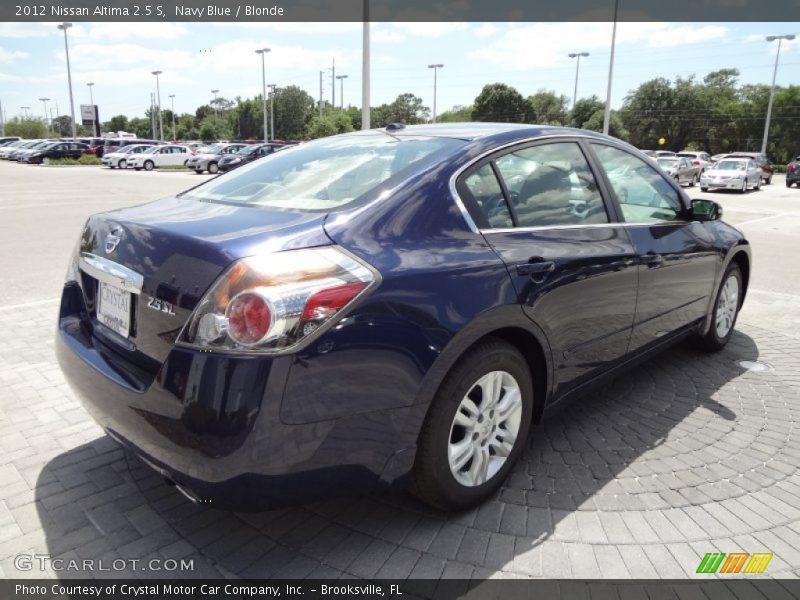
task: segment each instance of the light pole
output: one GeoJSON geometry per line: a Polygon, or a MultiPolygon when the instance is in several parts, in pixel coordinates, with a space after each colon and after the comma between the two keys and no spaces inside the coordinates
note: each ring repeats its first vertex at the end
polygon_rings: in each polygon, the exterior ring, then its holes
{"type": "Polygon", "coordinates": [[[569,58],[577,58],[574,90],[572,107],[574,108],[577,100],[577,96],[578,82],[580,62],[581,57],[586,57],[590,56],[588,52],[581,52],[577,53],[568,53],[569,58]]]}
{"type": "Polygon", "coordinates": [[[175,94],[170,94],[169,97],[171,100],[172,125],[173,133],[173,142],[177,141],[176,140],[175,114],[174,103],[175,94]]]}
{"type": "Polygon", "coordinates": [[[768,104],[766,119],[761,151],[762,154],[766,154],[771,117],[771,113],[774,99],[775,85],[779,59],[781,48],[781,44],[784,39],[788,41],[795,39],[796,35],[792,34],[787,35],[773,36],[768,36],[765,38],[767,42],[778,40],[778,45],[774,67],[772,82],[768,104]]]}
{"type": "Polygon", "coordinates": [[[434,93],[433,104],[432,123],[436,123],[436,116],[437,94],[437,75],[438,69],[445,67],[443,64],[431,64],[427,67],[434,70],[434,93]]]}
{"type": "Polygon", "coordinates": [[[273,142],[275,139],[274,109],[275,96],[277,88],[277,84],[268,84],[268,88],[270,88],[270,138],[273,142]]]}
{"type": "Polygon", "coordinates": [[[39,98],[40,101],[43,102],[44,111],[45,119],[45,124],[47,127],[47,131],[49,137],[50,131],[50,126],[48,116],[47,106],[47,102],[50,101],[50,98],[39,98]]]}
{"type": "Polygon", "coordinates": [[[610,57],[607,87],[606,103],[605,103],[603,127],[603,133],[607,135],[609,133],[610,121],[610,110],[613,70],[615,47],[616,30],[617,26],[618,10],[619,0],[615,0],[614,5],[614,10],[612,36],[610,57]]]}
{"type": "Polygon", "coordinates": [[[160,141],[164,141],[163,121],[162,116],[161,110],[160,95],[160,87],[159,76],[163,72],[160,70],[156,70],[151,73],[156,77],[157,91],[157,107],[159,130],[160,132],[159,137],[160,141]]]}
{"type": "Polygon", "coordinates": [[[22,106],[20,107],[23,112],[23,116],[26,120],[30,118],[28,112],[26,112],[30,110],[30,107],[28,106],[22,106]]]}
{"type": "Polygon", "coordinates": [[[323,113],[323,81],[324,71],[321,70],[319,73],[320,76],[319,81],[319,117],[321,120],[323,113]]]}
{"type": "Polygon", "coordinates": [[[92,136],[100,134],[95,130],[97,129],[95,121],[95,114],[93,98],[93,89],[94,83],[90,81],[87,85],[89,89],[90,97],[90,104],[92,111],[92,136]]]}
{"type": "Polygon", "coordinates": [[[68,78],[70,104],[72,125],[72,139],[75,140],[77,136],[77,130],[75,118],[73,94],[72,87],[70,62],[69,57],[68,40],[67,31],[73,24],[68,22],[63,22],[56,27],[64,32],[65,50],[68,78]]]}
{"type": "Polygon", "coordinates": [[[370,128],[370,36],[369,13],[369,0],[363,0],[363,17],[362,40],[362,118],[361,129],[366,130],[370,128]]]}
{"type": "Polygon", "coordinates": [[[255,50],[256,53],[261,55],[262,69],[262,86],[263,120],[263,127],[264,133],[263,137],[265,143],[270,139],[269,138],[267,124],[267,106],[266,89],[265,66],[265,55],[272,50],[269,48],[262,48],[255,50]]]}
{"type": "Polygon", "coordinates": [[[344,79],[348,78],[348,75],[344,74],[336,76],[336,79],[340,80],[340,106],[343,111],[343,83],[344,79]]]}
{"type": "Polygon", "coordinates": [[[214,102],[215,118],[218,119],[217,98],[217,93],[221,90],[217,89],[213,89],[215,90],[211,90],[211,92],[214,96],[214,102]]]}

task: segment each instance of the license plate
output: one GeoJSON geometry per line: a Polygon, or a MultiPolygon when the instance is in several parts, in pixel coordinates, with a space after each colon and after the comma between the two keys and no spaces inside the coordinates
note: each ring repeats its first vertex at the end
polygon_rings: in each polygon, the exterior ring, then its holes
{"type": "Polygon", "coordinates": [[[102,282],[99,282],[97,317],[100,322],[120,335],[127,338],[130,330],[131,300],[131,293],[102,282]]]}

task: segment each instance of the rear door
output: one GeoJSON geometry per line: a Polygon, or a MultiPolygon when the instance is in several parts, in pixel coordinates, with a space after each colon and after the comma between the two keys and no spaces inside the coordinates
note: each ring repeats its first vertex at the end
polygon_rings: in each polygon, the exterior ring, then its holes
{"type": "Polygon", "coordinates": [[[576,138],[560,138],[515,147],[486,158],[469,169],[459,179],[458,188],[486,240],[502,259],[508,269],[524,313],[545,332],[553,353],[557,393],[561,394],[577,386],[598,370],[623,356],[627,350],[634,317],[637,286],[635,251],[624,227],[618,223],[613,207],[606,202],[587,156],[585,143],[576,138]]]}
{"type": "Polygon", "coordinates": [[[678,188],[643,159],[627,149],[599,141],[593,141],[590,145],[614,193],[621,214],[634,245],[639,265],[639,289],[636,313],[636,322],[631,340],[631,350],[643,347],[670,333],[697,321],[705,316],[713,289],[718,261],[714,238],[702,223],[687,220],[688,209],[678,188]]]}

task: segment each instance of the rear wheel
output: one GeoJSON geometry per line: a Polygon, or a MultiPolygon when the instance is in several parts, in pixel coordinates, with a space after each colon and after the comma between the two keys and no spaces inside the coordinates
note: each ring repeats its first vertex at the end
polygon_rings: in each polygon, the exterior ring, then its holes
{"type": "Polygon", "coordinates": [[[127,167],[127,163],[126,159],[121,159],[118,164],[118,165],[120,169],[124,169],[127,167]]]}
{"type": "Polygon", "coordinates": [[[790,188],[792,186],[792,182],[791,182],[787,180],[785,183],[787,188],[790,188]]]}
{"type": "Polygon", "coordinates": [[[737,264],[732,263],[726,271],[719,289],[715,303],[710,328],[706,334],[698,338],[698,344],[701,349],[710,352],[721,350],[727,343],[732,335],[741,304],[742,282],[741,270],[737,264]]]}
{"type": "Polygon", "coordinates": [[[461,509],[480,503],[488,497],[501,485],[523,448],[531,425],[533,402],[533,386],[530,372],[524,357],[512,346],[502,341],[492,339],[477,346],[462,358],[445,378],[432,404],[421,432],[413,474],[413,491],[423,501],[443,509],[461,509]]]}
{"type": "Polygon", "coordinates": [[[695,187],[695,186],[697,182],[697,176],[695,175],[693,175],[691,181],[689,185],[691,187],[695,187]]]}
{"type": "Polygon", "coordinates": [[[765,182],[768,186],[769,185],[772,183],[772,174],[770,174],[767,178],[765,182]]]}

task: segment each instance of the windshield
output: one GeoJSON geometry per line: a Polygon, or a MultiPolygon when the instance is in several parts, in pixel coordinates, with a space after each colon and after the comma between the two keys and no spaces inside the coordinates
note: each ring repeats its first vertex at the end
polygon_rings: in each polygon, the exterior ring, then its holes
{"type": "Polygon", "coordinates": [[[746,168],[746,162],[739,160],[722,160],[714,166],[714,169],[721,170],[740,170],[746,168]]]}
{"type": "Polygon", "coordinates": [[[657,161],[658,165],[664,168],[672,168],[676,166],[678,162],[677,159],[672,158],[659,158],[657,161]]]}
{"type": "Polygon", "coordinates": [[[142,153],[147,154],[152,154],[156,153],[160,150],[160,146],[153,146],[143,151],[142,153]]]}
{"type": "Polygon", "coordinates": [[[212,154],[219,154],[224,147],[222,144],[213,144],[206,147],[200,149],[201,153],[212,154]]]}
{"type": "Polygon", "coordinates": [[[184,197],[207,201],[224,201],[272,208],[317,211],[326,211],[346,205],[372,190],[418,161],[430,163],[464,145],[462,140],[413,136],[397,136],[375,133],[338,136],[318,140],[272,155],[269,160],[255,161],[237,170],[236,174],[220,178],[187,192],[184,197]]]}
{"type": "Polygon", "coordinates": [[[261,146],[257,145],[249,145],[241,148],[236,151],[235,154],[248,155],[253,153],[257,151],[261,146]]]}

